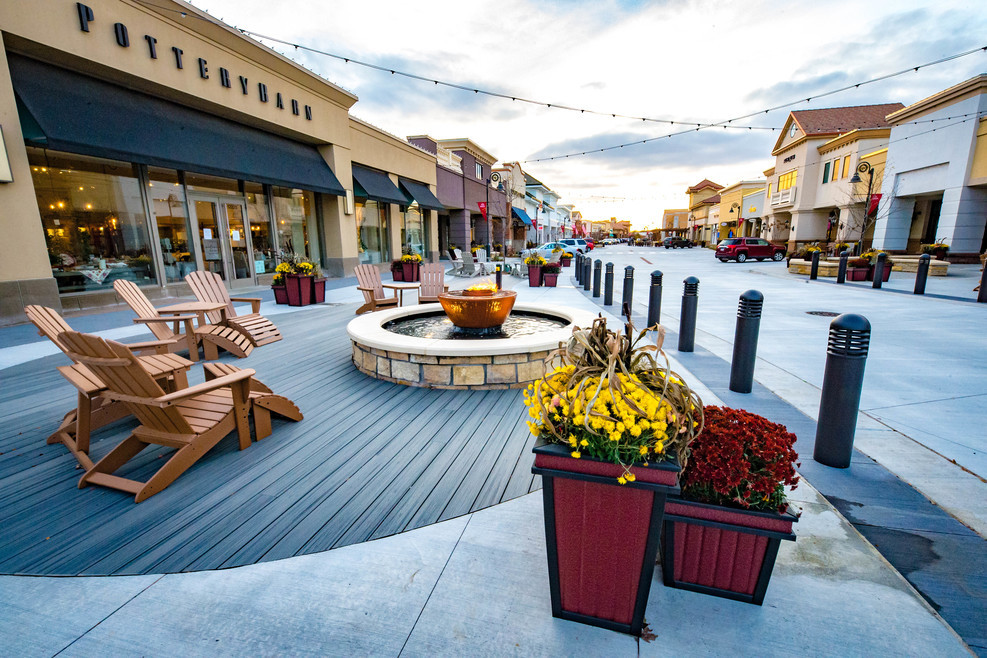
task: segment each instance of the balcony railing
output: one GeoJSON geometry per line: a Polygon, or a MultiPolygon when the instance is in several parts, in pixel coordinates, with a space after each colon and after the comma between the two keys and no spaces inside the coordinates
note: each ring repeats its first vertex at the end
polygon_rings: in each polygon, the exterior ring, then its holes
{"type": "Polygon", "coordinates": [[[793,187],[773,193],[770,201],[772,206],[792,205],[794,203],[796,194],[796,187],[793,187]]]}

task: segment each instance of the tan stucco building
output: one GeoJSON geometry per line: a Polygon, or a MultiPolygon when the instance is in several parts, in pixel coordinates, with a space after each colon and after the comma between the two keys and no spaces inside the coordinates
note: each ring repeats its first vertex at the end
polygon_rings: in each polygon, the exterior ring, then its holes
{"type": "Polygon", "coordinates": [[[119,278],[134,280],[153,297],[183,291],[188,271],[206,269],[220,273],[231,288],[265,284],[285,252],[298,253],[318,262],[330,276],[348,275],[359,262],[385,264],[406,250],[435,259],[437,251],[436,157],[349,114],[358,98],[182,1],[164,0],[148,3],[129,0],[47,1],[6,0],[0,6],[0,120],[9,173],[0,184],[0,300],[0,322],[18,321],[24,304],[39,303],[58,308],[83,308],[113,301],[112,282],[119,278]]]}

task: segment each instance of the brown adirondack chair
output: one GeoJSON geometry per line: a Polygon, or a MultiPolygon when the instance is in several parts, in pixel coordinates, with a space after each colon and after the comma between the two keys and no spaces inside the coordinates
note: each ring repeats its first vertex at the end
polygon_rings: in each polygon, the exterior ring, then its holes
{"type": "Polygon", "coordinates": [[[125,345],[95,336],[69,331],[60,334],[59,339],[66,347],[71,358],[87,366],[107,385],[106,397],[124,402],[141,423],[129,436],[90,468],[79,481],[79,488],[94,484],[133,493],[137,503],[163,490],[232,431],[236,429],[241,450],[250,446],[249,415],[250,380],[255,370],[245,369],[197,385],[166,393],[125,345]],[[149,445],[158,445],[175,448],[175,452],[145,483],[112,474],[149,445]]]}
{"type": "Polygon", "coordinates": [[[445,267],[440,263],[431,263],[420,265],[420,286],[418,298],[419,303],[426,303],[431,302],[438,303],[438,294],[448,291],[449,286],[444,284],[445,267]]]}
{"type": "MultiPolygon", "coordinates": [[[[47,444],[62,442],[84,468],[89,469],[94,465],[89,455],[91,431],[128,415],[129,411],[122,403],[112,401],[103,395],[108,390],[100,378],[83,364],[57,367],[59,371],[78,391],[77,408],[66,414],[57,430],[47,438],[47,444]]],[[[155,354],[138,357],[146,370],[163,388],[170,391],[185,387],[187,383],[186,371],[192,366],[191,361],[170,353],[157,353],[161,348],[168,349],[172,342],[159,340],[126,345],[132,351],[154,350],[155,354]]],[[[49,339],[71,358],[68,350],[59,338],[59,334],[73,330],[56,311],[47,307],[31,305],[24,308],[26,316],[39,329],[39,334],[49,339]]]]}
{"type": "Polygon", "coordinates": [[[198,344],[202,344],[205,358],[209,360],[219,359],[218,349],[223,349],[240,358],[246,358],[255,347],[249,337],[234,328],[222,325],[210,324],[194,326],[195,315],[162,316],[142,291],[134,282],[122,279],[114,281],[114,290],[137,315],[133,322],[146,324],[151,332],[158,338],[165,341],[174,341],[173,347],[188,349],[190,357],[193,361],[198,361],[198,344]],[[184,333],[178,333],[179,322],[184,326],[184,333]]]}
{"type": "Polygon", "coordinates": [[[254,346],[260,346],[282,340],[282,335],[276,326],[267,318],[259,314],[261,300],[256,298],[231,298],[220,275],[209,271],[193,271],[184,277],[199,301],[205,302],[222,303],[226,305],[225,322],[220,311],[207,314],[211,323],[216,324],[221,323],[238,331],[247,337],[254,346]],[[238,316],[233,306],[233,302],[250,302],[252,311],[249,315],[238,316]]]}
{"type": "MultiPolygon", "coordinates": [[[[287,398],[276,394],[268,387],[255,378],[250,378],[250,385],[249,398],[251,405],[251,411],[254,419],[255,439],[260,440],[272,434],[271,421],[271,414],[273,413],[292,421],[301,421],[303,416],[300,410],[292,401],[287,398]]],[[[210,381],[232,374],[240,370],[237,367],[227,363],[217,362],[203,365],[205,380],[210,381]]]]}
{"type": "Polygon", "coordinates": [[[370,311],[374,311],[380,308],[398,305],[399,301],[396,289],[393,297],[387,297],[384,292],[379,271],[375,266],[367,264],[355,266],[355,271],[358,281],[357,289],[363,292],[365,304],[356,310],[357,315],[370,311]]]}

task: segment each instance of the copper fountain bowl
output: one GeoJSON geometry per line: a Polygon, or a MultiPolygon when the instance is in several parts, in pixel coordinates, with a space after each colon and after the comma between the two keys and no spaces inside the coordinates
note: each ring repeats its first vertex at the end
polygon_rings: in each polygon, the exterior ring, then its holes
{"type": "Polygon", "coordinates": [[[455,325],[459,327],[472,329],[483,329],[501,326],[510,314],[515,302],[517,294],[514,290],[499,290],[488,295],[462,294],[466,291],[440,293],[438,297],[439,301],[446,314],[455,325]]]}

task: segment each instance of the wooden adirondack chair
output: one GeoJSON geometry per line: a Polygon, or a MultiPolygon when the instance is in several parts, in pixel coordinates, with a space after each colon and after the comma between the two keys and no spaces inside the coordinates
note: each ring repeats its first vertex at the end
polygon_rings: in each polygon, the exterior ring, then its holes
{"type": "Polygon", "coordinates": [[[450,249],[451,260],[453,267],[446,273],[452,275],[457,275],[462,270],[464,263],[461,250],[457,249],[450,249]]]}
{"type": "MultiPolygon", "coordinates": [[[[89,469],[94,465],[89,456],[91,431],[127,416],[130,411],[121,403],[112,401],[103,395],[108,389],[99,377],[83,364],[77,364],[58,367],[59,372],[78,389],[77,408],[65,415],[58,429],[47,438],[47,444],[62,442],[84,468],[89,469]]],[[[187,383],[186,371],[192,366],[191,361],[170,353],[156,354],[138,357],[148,372],[162,387],[170,391],[185,387],[187,383]]],[[[39,329],[39,334],[48,338],[60,349],[71,357],[67,348],[59,339],[59,335],[73,330],[58,313],[49,307],[30,305],[24,308],[26,316],[39,329]]],[[[150,341],[126,345],[132,351],[158,350],[170,346],[170,341],[150,341]]]]}
{"type": "Polygon", "coordinates": [[[237,431],[240,449],[250,447],[249,404],[250,380],[254,373],[253,369],[245,369],[167,394],[125,345],[90,335],[69,331],[60,334],[59,339],[66,347],[71,358],[87,366],[108,386],[107,397],[123,401],[141,423],[128,437],[90,468],[79,481],[79,489],[91,484],[113,488],[134,494],[137,503],[164,489],[233,430],[237,431]],[[145,483],[112,474],[151,444],[177,448],[175,452],[145,483]]]}
{"type": "Polygon", "coordinates": [[[354,267],[358,282],[357,289],[363,292],[365,304],[357,309],[356,314],[359,315],[365,312],[374,311],[381,307],[397,306],[399,302],[397,295],[397,290],[393,290],[394,297],[387,297],[384,292],[379,271],[374,265],[365,264],[354,267]]]}
{"type": "Polygon", "coordinates": [[[462,253],[463,261],[463,266],[457,270],[450,273],[454,276],[471,277],[475,276],[479,273],[472,255],[468,250],[462,253]]]}
{"type": "MultiPolygon", "coordinates": [[[[255,439],[259,441],[272,433],[271,422],[271,412],[292,421],[301,421],[303,416],[299,408],[288,398],[273,393],[271,389],[252,376],[250,380],[249,398],[251,405],[251,411],[254,419],[255,439]]],[[[230,364],[219,362],[203,364],[205,380],[210,381],[238,372],[240,369],[230,364]]]]}
{"type": "MultiPolygon", "coordinates": [[[[256,298],[231,298],[220,275],[209,271],[192,271],[185,278],[198,300],[203,302],[224,303],[226,307],[225,325],[238,331],[247,337],[253,345],[260,346],[282,340],[282,335],[276,326],[267,318],[259,314],[261,300],[256,298]],[[249,315],[238,316],[233,306],[233,302],[247,302],[251,304],[252,311],[249,315]]],[[[215,324],[222,323],[222,315],[219,311],[208,314],[211,323],[215,324]]]]}
{"type": "Polygon", "coordinates": [[[210,324],[194,326],[195,315],[161,316],[144,293],[134,282],[122,279],[114,281],[114,290],[137,315],[133,322],[146,324],[151,332],[159,339],[175,341],[175,346],[187,348],[192,361],[198,361],[198,345],[202,343],[205,359],[214,360],[219,358],[218,349],[223,349],[240,358],[244,358],[250,354],[254,347],[249,337],[234,328],[222,325],[210,324]],[[178,333],[178,323],[184,324],[184,333],[178,333]]]}
{"type": "Polygon", "coordinates": [[[439,263],[433,263],[431,264],[422,264],[420,270],[420,278],[421,284],[418,297],[419,303],[426,303],[431,302],[438,303],[438,294],[448,291],[449,286],[444,284],[444,266],[439,263]]]}

